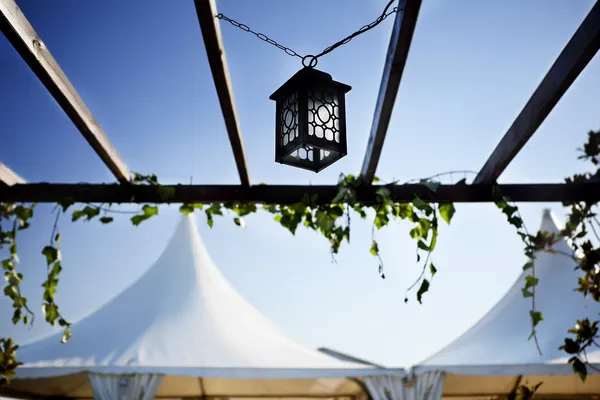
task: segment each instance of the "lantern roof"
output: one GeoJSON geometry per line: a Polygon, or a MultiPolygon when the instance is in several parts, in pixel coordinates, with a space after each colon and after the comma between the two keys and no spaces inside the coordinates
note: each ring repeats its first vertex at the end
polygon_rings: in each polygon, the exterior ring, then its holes
{"type": "Polygon", "coordinates": [[[296,73],[270,96],[270,100],[276,100],[281,94],[286,92],[289,88],[296,87],[301,87],[311,85],[317,83],[323,84],[346,93],[350,91],[353,87],[333,80],[332,76],[325,72],[309,67],[305,67],[296,73]]]}

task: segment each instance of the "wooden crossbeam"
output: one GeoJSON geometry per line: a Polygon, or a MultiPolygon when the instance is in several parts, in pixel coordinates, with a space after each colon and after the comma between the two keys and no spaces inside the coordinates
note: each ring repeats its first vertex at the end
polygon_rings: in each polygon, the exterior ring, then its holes
{"type": "Polygon", "coordinates": [[[505,169],[536,131],[564,94],[591,60],[600,48],[600,1],[597,1],[589,13],[563,50],[529,100],[475,178],[474,183],[488,183],[495,182],[505,169]]]}
{"type": "Polygon", "coordinates": [[[216,5],[214,0],[195,0],[195,4],[198,18],[213,78],[235,160],[242,185],[246,186],[250,186],[250,179],[235,105],[233,92],[222,37],[218,20],[216,17],[217,13],[216,5]]]}
{"type": "Polygon", "coordinates": [[[400,9],[396,16],[388,49],[378,96],[369,138],[361,171],[364,183],[370,185],[373,181],[382,150],[406,62],[421,5],[421,0],[404,0],[400,2],[400,9]]]}
{"type": "MultiPolygon", "coordinates": [[[[251,203],[292,204],[299,202],[307,195],[317,195],[317,203],[324,204],[330,203],[338,193],[338,187],[334,185],[326,186],[307,186],[261,185],[248,187],[240,185],[180,185],[164,186],[159,189],[154,186],[106,184],[60,184],[38,183],[36,184],[18,184],[11,186],[0,186],[0,202],[60,202],[66,200],[78,202],[103,203],[251,203]]],[[[518,202],[563,202],[586,201],[594,202],[600,200],[600,182],[593,183],[561,184],[511,184],[499,185],[503,194],[518,202]]],[[[390,187],[392,200],[402,203],[412,202],[417,195],[426,202],[456,202],[467,203],[492,201],[493,185],[484,184],[468,185],[440,185],[435,194],[423,185],[412,184],[390,187]]],[[[364,203],[377,203],[376,192],[380,185],[362,186],[357,191],[357,200],[364,203]]]]}
{"type": "Polygon", "coordinates": [[[0,0],[0,29],[5,36],[44,85],[106,165],[120,182],[130,182],[131,173],[110,142],[77,92],[63,72],[45,45],[35,31],[14,0],[0,0]]]}
{"type": "Polygon", "coordinates": [[[27,182],[19,176],[4,164],[0,161],[0,184],[4,184],[10,186],[17,184],[24,184],[27,182]]]}

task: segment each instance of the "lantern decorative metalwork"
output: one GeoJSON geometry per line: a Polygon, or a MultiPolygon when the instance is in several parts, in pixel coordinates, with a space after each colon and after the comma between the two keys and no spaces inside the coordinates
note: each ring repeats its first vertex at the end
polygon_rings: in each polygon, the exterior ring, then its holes
{"type": "Polygon", "coordinates": [[[345,94],[351,90],[350,86],[334,81],[330,75],[310,67],[305,67],[294,75],[276,91],[271,95],[270,99],[276,101],[276,148],[275,161],[281,163],[318,172],[335,162],[347,154],[346,126],[345,115],[345,94]]]}

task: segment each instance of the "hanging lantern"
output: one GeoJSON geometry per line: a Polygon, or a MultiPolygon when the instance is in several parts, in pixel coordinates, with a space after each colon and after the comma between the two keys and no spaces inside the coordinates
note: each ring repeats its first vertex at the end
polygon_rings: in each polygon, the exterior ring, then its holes
{"type": "Polygon", "coordinates": [[[275,92],[269,98],[276,101],[276,149],[275,160],[280,163],[318,172],[346,155],[347,149],[345,111],[345,94],[351,90],[350,86],[334,81],[330,75],[306,66],[292,77],[275,92]]]}

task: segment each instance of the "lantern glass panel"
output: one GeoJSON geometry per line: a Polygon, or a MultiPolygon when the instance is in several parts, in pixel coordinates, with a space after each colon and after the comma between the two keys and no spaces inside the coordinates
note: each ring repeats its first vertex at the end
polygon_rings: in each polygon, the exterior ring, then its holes
{"type": "Polygon", "coordinates": [[[280,136],[281,146],[286,146],[297,139],[299,136],[299,131],[298,98],[297,92],[294,92],[284,98],[282,102],[280,120],[281,127],[280,128],[280,136]]]}

